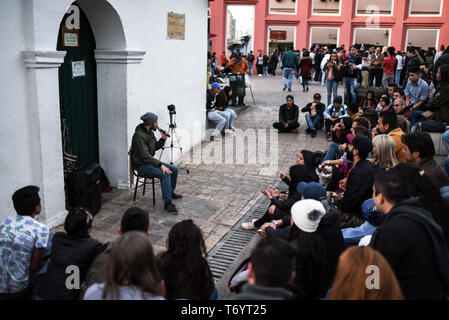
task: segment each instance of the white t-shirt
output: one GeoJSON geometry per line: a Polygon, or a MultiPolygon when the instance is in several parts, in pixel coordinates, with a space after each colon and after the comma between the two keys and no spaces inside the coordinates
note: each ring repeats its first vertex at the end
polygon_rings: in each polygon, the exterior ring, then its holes
{"type": "Polygon", "coordinates": [[[403,59],[402,55],[396,55],[397,63],[397,70],[402,70],[403,68],[403,59]]]}

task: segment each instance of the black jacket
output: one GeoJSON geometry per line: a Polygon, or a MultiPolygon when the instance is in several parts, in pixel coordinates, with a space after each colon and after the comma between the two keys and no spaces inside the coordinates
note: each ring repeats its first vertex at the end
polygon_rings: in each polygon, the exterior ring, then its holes
{"type": "Polygon", "coordinates": [[[347,179],[346,188],[343,199],[337,202],[336,204],[339,209],[345,213],[356,215],[360,218],[363,218],[361,208],[362,203],[366,200],[371,198],[372,196],[374,180],[374,176],[377,170],[376,166],[367,160],[360,160],[355,166],[350,173],[347,179]]]}
{"type": "Polygon", "coordinates": [[[299,107],[295,104],[293,104],[292,108],[288,110],[287,104],[283,104],[285,105],[280,106],[279,113],[279,122],[284,126],[287,122],[290,126],[291,125],[298,122],[299,112],[299,107]]]}
{"type": "Polygon", "coordinates": [[[238,294],[232,297],[231,300],[289,300],[293,298],[293,293],[285,288],[277,287],[268,287],[246,284],[242,287],[242,291],[238,294]]]}
{"type": "MultiPolygon", "coordinates": [[[[323,103],[320,103],[316,105],[316,110],[317,114],[321,114],[322,115],[326,107],[325,106],[323,103]]],[[[313,103],[310,103],[305,106],[307,107],[302,108],[301,112],[311,112],[311,107],[313,103]]]]}
{"type": "Polygon", "coordinates": [[[207,89],[206,100],[206,110],[209,111],[213,109],[214,108],[215,100],[215,94],[214,94],[212,89],[208,90],[207,89]]]}
{"type": "Polygon", "coordinates": [[[411,198],[398,204],[387,214],[382,223],[373,234],[370,245],[381,253],[389,263],[396,275],[405,298],[410,299],[442,299],[448,296],[449,280],[449,255],[442,229],[433,219],[430,213],[419,207],[419,199],[411,198]]]}
{"type": "MultiPolygon", "coordinates": [[[[339,256],[345,249],[343,236],[340,227],[339,217],[337,208],[330,204],[324,199],[322,203],[326,210],[326,214],[322,218],[318,227],[317,232],[321,234],[325,242],[328,267],[328,283],[330,285],[334,278],[339,256]]],[[[291,215],[282,217],[282,225],[287,227],[277,229],[267,228],[266,231],[267,237],[279,237],[288,240],[290,229],[291,215]]]]}
{"type": "Polygon", "coordinates": [[[446,64],[449,64],[449,47],[444,51],[443,55],[440,56],[436,62],[433,69],[433,80],[436,88],[438,86],[438,82],[436,78],[436,75],[439,67],[446,64]]]}
{"type": "Polygon", "coordinates": [[[77,300],[81,290],[75,289],[68,289],[66,286],[66,280],[71,275],[66,273],[66,268],[71,265],[79,267],[80,285],[83,283],[90,265],[99,254],[106,249],[107,244],[101,244],[98,240],[88,237],[79,238],[69,236],[63,232],[59,232],[55,234],[53,239],[50,260],[47,271],[39,283],[36,290],[37,296],[43,299],[56,300],[77,300]]]}

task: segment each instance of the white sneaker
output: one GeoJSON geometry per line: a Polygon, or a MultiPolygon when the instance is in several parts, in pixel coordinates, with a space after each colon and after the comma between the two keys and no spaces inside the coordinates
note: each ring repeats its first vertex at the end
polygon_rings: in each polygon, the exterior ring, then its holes
{"type": "Polygon", "coordinates": [[[236,129],[236,128],[232,126],[229,128],[233,131],[237,130],[236,129]]]}
{"type": "Polygon", "coordinates": [[[263,75],[260,74],[257,76],[261,77],[263,75]]]}
{"type": "Polygon", "coordinates": [[[243,229],[250,230],[254,230],[258,229],[254,226],[254,222],[244,222],[246,223],[242,223],[242,225],[241,225],[243,229]]]}
{"type": "Polygon", "coordinates": [[[233,133],[234,131],[231,129],[225,129],[225,134],[229,134],[228,135],[233,133]]]}

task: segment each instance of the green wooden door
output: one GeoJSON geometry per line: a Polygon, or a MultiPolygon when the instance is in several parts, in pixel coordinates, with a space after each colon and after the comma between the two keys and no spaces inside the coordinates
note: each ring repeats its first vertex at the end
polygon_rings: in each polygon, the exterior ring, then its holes
{"type": "Polygon", "coordinates": [[[98,147],[98,126],[96,65],[94,53],[95,45],[95,41],[94,36],[86,16],[80,9],[80,29],[67,40],[63,41],[65,26],[66,15],[61,23],[59,32],[57,50],[67,52],[63,63],[59,69],[59,83],[61,119],[62,131],[65,123],[67,127],[68,137],[68,141],[72,154],[78,157],[77,161],[77,165],[82,165],[91,162],[99,162],[98,147]],[[73,35],[79,46],[67,46],[73,43],[73,35]]]}

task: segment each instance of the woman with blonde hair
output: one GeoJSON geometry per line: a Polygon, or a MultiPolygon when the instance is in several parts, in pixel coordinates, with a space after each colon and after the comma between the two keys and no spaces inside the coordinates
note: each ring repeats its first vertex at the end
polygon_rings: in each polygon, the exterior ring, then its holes
{"type": "Polygon", "coordinates": [[[376,250],[370,247],[360,247],[354,246],[349,248],[340,256],[336,274],[329,298],[331,300],[404,300],[403,295],[396,277],[392,269],[384,257],[376,250]]]}
{"type": "Polygon", "coordinates": [[[382,135],[378,135],[374,137],[372,141],[373,145],[373,152],[372,150],[373,157],[372,162],[379,168],[383,170],[387,171],[394,167],[398,164],[398,161],[395,154],[395,144],[393,139],[389,135],[383,134],[382,135]]]}

